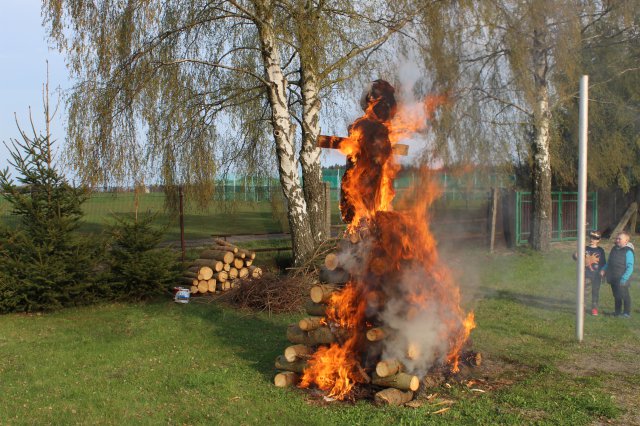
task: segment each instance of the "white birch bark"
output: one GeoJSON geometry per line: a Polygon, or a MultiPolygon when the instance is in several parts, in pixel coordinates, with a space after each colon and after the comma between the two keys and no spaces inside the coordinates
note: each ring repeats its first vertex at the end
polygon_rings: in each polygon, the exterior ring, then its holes
{"type": "Polygon", "coordinates": [[[318,78],[312,67],[303,62],[301,67],[302,81],[302,100],[303,104],[302,127],[302,143],[300,158],[303,174],[303,188],[314,242],[316,246],[329,236],[325,227],[325,197],[320,160],[321,149],[317,147],[317,139],[320,133],[319,116],[321,105],[319,95],[318,78]]]}
{"type": "Polygon", "coordinates": [[[287,101],[287,82],[281,67],[281,60],[273,25],[273,2],[269,0],[256,0],[257,24],[265,73],[265,78],[269,83],[267,90],[272,113],[272,122],[278,162],[280,180],[285,197],[288,203],[288,217],[295,263],[300,264],[310,255],[313,249],[313,244],[306,204],[300,184],[300,177],[298,171],[294,147],[294,129],[291,122],[291,116],[287,101]]]}
{"type": "Polygon", "coordinates": [[[533,172],[533,214],[532,231],[530,243],[533,248],[540,251],[548,251],[550,246],[552,227],[551,170],[549,149],[551,116],[547,76],[548,70],[548,54],[541,39],[543,35],[538,31],[534,31],[533,52],[535,103],[534,109],[533,172]]]}

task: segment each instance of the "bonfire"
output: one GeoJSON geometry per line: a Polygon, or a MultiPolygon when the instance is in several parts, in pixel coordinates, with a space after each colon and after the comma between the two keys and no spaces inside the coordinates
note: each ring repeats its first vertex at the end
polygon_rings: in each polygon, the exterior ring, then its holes
{"type": "Polygon", "coordinates": [[[463,350],[475,325],[473,313],[465,313],[460,304],[460,290],[439,258],[435,239],[429,228],[429,207],[439,195],[438,187],[426,178],[421,181],[409,204],[404,202],[402,210],[393,211],[394,193],[393,182],[400,168],[393,154],[395,145],[415,132],[423,129],[441,98],[431,97],[421,104],[420,113],[396,103],[393,87],[384,80],[374,81],[363,97],[364,114],[350,126],[348,138],[333,138],[333,143],[347,158],[347,168],[342,182],[341,215],[347,226],[346,234],[337,251],[327,256],[321,278],[326,282],[310,289],[312,302],[306,309],[312,316],[288,327],[287,336],[293,344],[276,362],[276,367],[287,371],[275,377],[278,386],[294,385],[321,390],[327,397],[341,400],[354,398],[359,388],[384,389],[375,399],[397,404],[410,400],[428,374],[434,371],[456,373],[461,361],[479,364],[479,355],[463,350]]]}

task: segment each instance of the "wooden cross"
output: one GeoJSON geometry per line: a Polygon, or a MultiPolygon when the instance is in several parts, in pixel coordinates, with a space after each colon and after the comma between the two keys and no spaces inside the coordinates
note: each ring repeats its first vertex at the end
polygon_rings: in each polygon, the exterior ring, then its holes
{"type": "MultiPolygon", "coordinates": [[[[346,138],[337,136],[333,136],[319,135],[317,141],[317,146],[321,148],[340,149],[341,144],[346,138]]],[[[403,156],[407,156],[409,147],[405,144],[401,144],[397,143],[392,148],[394,154],[403,156]]]]}

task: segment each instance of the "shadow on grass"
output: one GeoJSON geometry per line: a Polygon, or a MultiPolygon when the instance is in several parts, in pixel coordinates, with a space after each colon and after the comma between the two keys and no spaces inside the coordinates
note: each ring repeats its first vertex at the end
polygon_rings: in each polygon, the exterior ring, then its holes
{"type": "Polygon", "coordinates": [[[575,301],[547,296],[534,295],[525,293],[516,292],[509,290],[497,290],[485,287],[480,287],[480,292],[486,299],[494,299],[515,302],[527,307],[562,313],[571,313],[575,312],[575,301]]]}
{"type": "Polygon", "coordinates": [[[266,381],[272,381],[275,372],[274,363],[275,358],[280,355],[288,344],[286,338],[286,325],[251,312],[239,311],[221,305],[214,302],[208,304],[192,302],[188,314],[199,318],[213,325],[212,329],[217,341],[233,350],[235,354],[246,361],[253,368],[264,377],[266,381]]]}

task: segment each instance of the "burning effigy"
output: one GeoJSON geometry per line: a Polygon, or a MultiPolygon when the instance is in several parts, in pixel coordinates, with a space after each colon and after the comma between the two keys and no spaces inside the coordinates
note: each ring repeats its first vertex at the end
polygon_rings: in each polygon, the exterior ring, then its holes
{"type": "Polygon", "coordinates": [[[321,283],[311,289],[307,312],[311,316],[289,326],[286,337],[293,343],[276,361],[276,368],[284,371],[276,376],[275,385],[320,389],[328,397],[340,400],[354,399],[358,388],[367,387],[379,391],[375,398],[386,403],[399,404],[409,401],[432,371],[455,373],[462,362],[477,366],[480,361],[479,355],[464,348],[475,325],[473,313],[465,313],[461,306],[460,290],[438,257],[436,241],[429,227],[429,208],[439,194],[438,186],[426,180],[421,182],[418,195],[403,210],[395,211],[392,204],[395,196],[393,182],[400,169],[394,155],[398,142],[425,125],[426,120],[440,100],[431,97],[422,104],[422,114],[416,114],[396,102],[394,87],[384,80],[375,80],[363,95],[362,104],[365,113],[349,127],[348,138],[331,138],[330,144],[347,156],[347,167],[341,185],[340,211],[348,229],[336,252],[328,255],[320,275],[321,283]]]}

